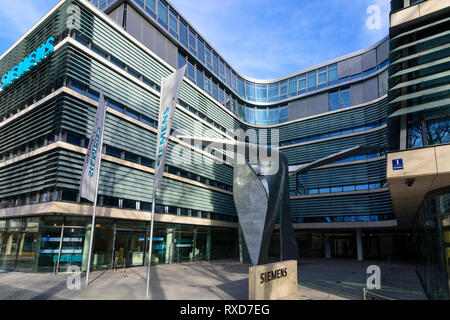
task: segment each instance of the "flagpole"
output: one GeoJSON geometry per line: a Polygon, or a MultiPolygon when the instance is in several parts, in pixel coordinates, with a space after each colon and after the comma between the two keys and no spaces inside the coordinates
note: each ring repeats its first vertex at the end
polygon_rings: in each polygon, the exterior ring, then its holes
{"type": "Polygon", "coordinates": [[[88,262],[87,267],[86,282],[86,286],[90,285],[89,284],[89,276],[91,261],[92,250],[94,237],[95,227],[95,222],[97,203],[98,194],[99,176],[101,164],[101,156],[100,154],[99,166],[99,170],[98,170],[96,186],[95,193],[95,198],[93,206],[93,212],[91,226],[90,243],[89,247],[88,262]]]}
{"type": "Polygon", "coordinates": [[[152,248],[153,235],[154,227],[155,202],[156,200],[156,191],[153,192],[152,201],[152,209],[151,218],[150,237],[149,241],[148,258],[148,263],[147,278],[146,295],[148,298],[149,294],[150,288],[151,266],[152,248]]]}
{"type": "Polygon", "coordinates": [[[155,162],[154,184],[152,194],[152,207],[149,245],[148,252],[148,264],[147,275],[146,296],[149,297],[150,291],[151,266],[152,254],[152,249],[154,226],[155,205],[156,197],[156,192],[160,187],[164,172],[164,168],[166,149],[171,131],[171,124],[174,114],[183,78],[186,72],[187,65],[185,65],[179,69],[172,75],[161,80],[161,88],[159,114],[158,123],[157,144],[155,162]]]}
{"type": "MultiPolygon", "coordinates": [[[[89,277],[91,261],[92,251],[94,238],[96,213],[98,196],[99,182],[100,171],[101,169],[102,155],[104,131],[104,124],[106,117],[106,108],[105,106],[103,116],[103,126],[100,138],[99,145],[99,150],[98,154],[99,158],[98,169],[96,173],[96,179],[95,196],[93,206],[93,212],[91,226],[91,230],[89,246],[88,260],[86,278],[86,288],[89,284],[89,277]]],[[[100,101],[104,101],[103,93],[101,90],[100,95],[100,101]]]]}

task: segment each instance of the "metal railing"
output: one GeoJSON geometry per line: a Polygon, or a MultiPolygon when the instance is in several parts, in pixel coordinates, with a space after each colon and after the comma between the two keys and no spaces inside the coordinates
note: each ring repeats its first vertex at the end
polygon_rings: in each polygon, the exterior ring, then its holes
{"type": "Polygon", "coordinates": [[[379,294],[367,289],[367,288],[364,287],[363,290],[363,300],[398,300],[396,299],[379,294]]]}

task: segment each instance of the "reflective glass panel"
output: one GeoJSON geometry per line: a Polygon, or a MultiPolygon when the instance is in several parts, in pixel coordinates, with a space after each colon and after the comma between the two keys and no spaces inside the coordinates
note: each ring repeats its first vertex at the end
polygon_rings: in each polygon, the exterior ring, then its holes
{"type": "Polygon", "coordinates": [[[158,2],[158,21],[161,22],[167,27],[168,22],[167,11],[167,5],[165,4],[160,0],[158,2]]]}
{"type": "Polygon", "coordinates": [[[252,107],[246,107],[245,111],[246,115],[246,118],[247,122],[254,124],[255,122],[255,109],[252,107]]]}
{"type": "Polygon", "coordinates": [[[180,19],[179,24],[180,32],[179,30],[180,42],[186,47],[188,46],[187,39],[187,27],[185,23],[180,19]]]}
{"type": "Polygon", "coordinates": [[[197,56],[203,63],[204,60],[204,44],[202,40],[201,39],[197,39],[197,45],[198,49],[197,56]]]}
{"type": "Polygon", "coordinates": [[[269,124],[275,124],[279,122],[279,109],[277,108],[269,108],[268,113],[268,118],[269,124]]]}
{"type": "Polygon", "coordinates": [[[279,91],[279,84],[277,83],[275,84],[270,84],[268,89],[269,101],[270,102],[278,101],[279,91]]]}
{"type": "Polygon", "coordinates": [[[308,89],[314,89],[316,86],[316,72],[314,71],[315,72],[308,73],[308,89]]]}

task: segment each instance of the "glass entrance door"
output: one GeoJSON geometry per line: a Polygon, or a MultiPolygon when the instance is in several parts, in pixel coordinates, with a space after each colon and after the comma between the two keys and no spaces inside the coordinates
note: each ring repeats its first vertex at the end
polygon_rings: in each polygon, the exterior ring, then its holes
{"type": "Polygon", "coordinates": [[[145,232],[125,231],[116,231],[115,252],[115,261],[116,267],[124,267],[139,266],[143,266],[144,262],[145,244],[145,232]]]}
{"type": "Polygon", "coordinates": [[[350,234],[345,234],[339,235],[341,234],[336,234],[331,237],[332,249],[332,257],[349,258],[354,257],[354,235],[350,234]]]}

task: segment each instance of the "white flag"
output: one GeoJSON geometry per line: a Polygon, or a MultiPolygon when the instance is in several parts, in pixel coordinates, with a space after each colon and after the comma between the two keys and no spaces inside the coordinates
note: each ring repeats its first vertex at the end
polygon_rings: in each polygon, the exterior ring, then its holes
{"type": "Polygon", "coordinates": [[[106,111],[105,101],[102,92],[101,92],[94,125],[92,131],[88,148],[84,163],[80,186],[80,196],[91,201],[95,201],[95,196],[100,167],[100,160],[102,151],[104,126],[106,111]]]}
{"type": "Polygon", "coordinates": [[[162,79],[160,101],[160,107],[158,125],[158,129],[156,151],[156,161],[154,179],[154,184],[153,193],[155,194],[156,190],[159,189],[161,184],[164,170],[165,157],[170,133],[172,120],[174,115],[183,77],[187,66],[185,65],[173,74],[167,77],[162,79]]]}

